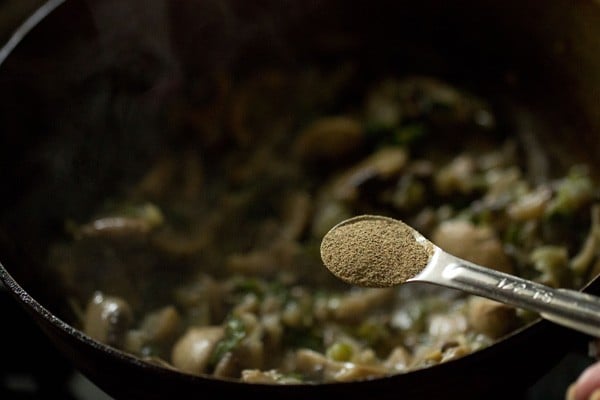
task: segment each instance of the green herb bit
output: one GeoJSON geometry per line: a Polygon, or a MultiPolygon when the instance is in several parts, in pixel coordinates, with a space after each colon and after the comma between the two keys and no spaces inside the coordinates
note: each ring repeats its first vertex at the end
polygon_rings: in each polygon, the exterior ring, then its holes
{"type": "Polygon", "coordinates": [[[219,362],[224,355],[234,350],[246,336],[246,330],[243,322],[241,319],[234,317],[230,317],[226,323],[224,338],[218,342],[213,351],[209,364],[213,367],[219,362]]]}
{"type": "Polygon", "coordinates": [[[372,320],[368,320],[361,323],[358,328],[356,332],[357,337],[367,342],[369,346],[375,346],[379,343],[388,339],[390,335],[390,333],[385,325],[380,321],[372,320]]]}
{"type": "Polygon", "coordinates": [[[412,144],[424,137],[426,133],[426,128],[424,124],[420,123],[413,123],[402,126],[395,130],[394,135],[394,142],[398,144],[407,146],[412,144]]]}
{"type": "Polygon", "coordinates": [[[352,346],[347,343],[341,342],[336,342],[327,349],[326,354],[327,357],[335,361],[345,362],[350,361],[353,355],[353,350],[352,346]]]}
{"type": "Polygon", "coordinates": [[[586,170],[582,166],[572,168],[567,176],[559,181],[556,189],[556,193],[547,208],[546,215],[551,216],[558,214],[567,216],[572,214],[583,206],[590,202],[594,195],[594,185],[586,170]]]}

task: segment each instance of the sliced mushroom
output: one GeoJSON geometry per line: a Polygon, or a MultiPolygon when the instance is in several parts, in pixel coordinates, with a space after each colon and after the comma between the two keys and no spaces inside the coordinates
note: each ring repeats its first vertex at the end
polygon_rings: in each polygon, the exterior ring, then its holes
{"type": "MultiPolygon", "coordinates": [[[[600,204],[594,204],[591,209],[591,226],[585,241],[576,256],[571,260],[570,267],[574,273],[581,276],[585,274],[593,263],[594,258],[600,254],[600,204]]],[[[591,276],[595,276],[593,273],[591,276]]]]}
{"type": "Polygon", "coordinates": [[[476,172],[476,163],[474,159],[467,155],[462,155],[455,158],[446,166],[440,169],[435,176],[435,187],[438,192],[443,195],[448,195],[454,193],[468,194],[473,190],[474,176],[476,172]]]}
{"type": "Polygon", "coordinates": [[[412,362],[412,357],[409,351],[405,347],[401,346],[396,346],[390,353],[387,358],[384,362],[384,365],[391,370],[399,372],[406,371],[409,367],[412,362]]]}
{"type": "Polygon", "coordinates": [[[188,373],[198,375],[206,372],[212,353],[217,343],[224,337],[225,330],[222,326],[208,326],[206,327],[198,327],[190,328],[177,342],[173,348],[171,359],[173,365],[177,368],[188,373]]]}
{"type": "Polygon", "coordinates": [[[388,375],[392,372],[385,367],[372,365],[365,365],[349,362],[344,362],[334,361],[319,353],[308,349],[302,349],[297,351],[296,356],[296,365],[299,371],[305,373],[309,376],[325,379],[327,381],[333,381],[344,382],[356,380],[374,378],[388,375]]]}
{"type": "Polygon", "coordinates": [[[542,187],[525,194],[507,207],[507,215],[512,219],[518,221],[534,220],[542,217],[553,193],[550,188],[546,186],[542,186],[542,187]]]}
{"type": "Polygon", "coordinates": [[[477,226],[468,221],[458,219],[446,221],[439,225],[434,231],[431,238],[436,245],[448,252],[456,256],[480,265],[509,273],[513,271],[512,263],[504,251],[501,242],[492,229],[486,226],[477,226]]]}
{"type": "Polygon", "coordinates": [[[86,237],[119,238],[135,236],[142,236],[147,234],[164,223],[164,218],[160,209],[156,206],[150,203],[137,207],[129,213],[132,215],[126,215],[118,213],[114,215],[103,216],[81,226],[75,233],[76,237],[81,238],[86,237]]]}
{"type": "Polygon", "coordinates": [[[114,347],[121,348],[124,342],[126,334],[133,320],[133,316],[132,311],[129,305],[124,299],[113,296],[106,296],[100,292],[96,292],[87,306],[84,317],[83,325],[83,329],[85,333],[94,339],[114,347]]]}
{"type": "Polygon", "coordinates": [[[292,376],[286,376],[275,370],[262,371],[255,369],[247,369],[242,371],[241,380],[244,382],[252,383],[271,384],[291,384],[300,383],[302,381],[292,376]]]}
{"type": "Polygon", "coordinates": [[[355,200],[359,193],[359,188],[367,182],[374,179],[387,179],[399,174],[406,165],[408,161],[408,155],[405,150],[399,147],[385,147],[378,150],[340,176],[332,183],[331,192],[332,196],[337,200],[350,201],[355,200]]]}
{"type": "Polygon", "coordinates": [[[325,117],[317,120],[301,131],[294,145],[295,152],[304,160],[312,162],[317,161],[337,161],[346,158],[355,154],[360,150],[364,140],[364,133],[361,124],[356,120],[350,117],[342,116],[335,116],[333,117],[325,117]]]}
{"type": "Polygon", "coordinates": [[[272,276],[284,269],[288,269],[293,267],[294,256],[298,253],[300,249],[297,242],[283,239],[277,239],[265,248],[257,248],[245,253],[235,253],[228,256],[226,260],[226,267],[229,271],[246,275],[254,275],[267,277],[272,276]]]}
{"type": "Polygon", "coordinates": [[[514,329],[518,324],[518,319],[516,309],[507,305],[485,298],[473,296],[469,299],[468,308],[468,315],[469,323],[475,330],[488,336],[493,339],[499,338],[514,329]]]}
{"type": "Polygon", "coordinates": [[[145,335],[149,342],[161,342],[171,340],[179,329],[181,322],[181,316],[174,306],[167,306],[150,313],[145,317],[141,324],[140,329],[145,335]]]}
{"type": "Polygon", "coordinates": [[[391,300],[395,292],[393,288],[378,288],[374,289],[364,289],[351,292],[347,295],[340,298],[330,300],[329,305],[333,319],[341,321],[359,321],[365,318],[371,310],[382,305],[391,300]]]}

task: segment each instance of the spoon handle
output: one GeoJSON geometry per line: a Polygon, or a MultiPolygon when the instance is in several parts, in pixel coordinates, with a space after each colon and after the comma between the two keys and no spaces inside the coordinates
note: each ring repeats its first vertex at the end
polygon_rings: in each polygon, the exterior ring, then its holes
{"type": "Polygon", "coordinates": [[[544,318],[559,324],[596,337],[600,337],[600,298],[574,290],[562,289],[557,289],[508,274],[474,264],[451,255],[438,248],[425,269],[412,280],[417,281],[425,281],[436,284],[457,289],[507,304],[537,312],[544,318]]]}

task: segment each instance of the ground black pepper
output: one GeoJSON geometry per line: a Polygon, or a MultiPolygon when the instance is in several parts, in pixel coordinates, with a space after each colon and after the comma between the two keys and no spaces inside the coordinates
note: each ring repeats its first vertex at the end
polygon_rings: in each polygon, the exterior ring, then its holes
{"type": "Polygon", "coordinates": [[[368,287],[387,287],[399,285],[412,278],[424,269],[434,251],[432,243],[426,240],[422,240],[422,236],[409,226],[398,220],[382,216],[364,215],[346,220],[332,228],[324,237],[321,244],[321,257],[326,267],[341,280],[354,285],[368,287]]]}

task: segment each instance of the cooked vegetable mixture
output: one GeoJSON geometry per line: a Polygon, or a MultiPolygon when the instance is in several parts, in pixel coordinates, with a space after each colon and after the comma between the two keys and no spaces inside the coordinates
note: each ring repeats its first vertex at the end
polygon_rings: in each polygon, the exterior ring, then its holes
{"type": "Polygon", "coordinates": [[[189,373],[264,383],[287,383],[348,381],[397,374],[456,359],[486,346],[536,318],[533,314],[485,299],[422,284],[383,289],[365,289],[342,284],[323,267],[318,250],[323,236],[334,224],[358,214],[380,214],[404,220],[450,254],[555,287],[579,288],[600,271],[600,196],[585,164],[557,173],[540,160],[540,149],[525,148],[485,101],[436,79],[424,77],[389,78],[354,88],[347,73],[287,72],[269,70],[236,79],[219,75],[210,85],[191,85],[188,93],[172,103],[166,113],[172,142],[136,184],[124,192],[110,193],[88,221],[66,221],[67,240],[53,245],[49,258],[73,294],[71,302],[80,319],[74,323],[91,337],[148,361],[189,373]]]}

